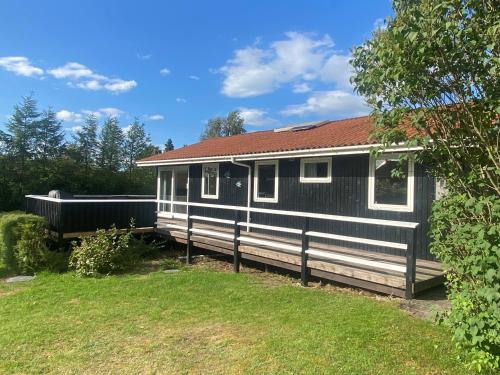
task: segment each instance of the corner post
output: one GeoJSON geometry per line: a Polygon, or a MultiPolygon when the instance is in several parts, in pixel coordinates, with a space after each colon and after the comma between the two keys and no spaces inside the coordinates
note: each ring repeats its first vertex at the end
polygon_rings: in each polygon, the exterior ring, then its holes
{"type": "Polygon", "coordinates": [[[191,264],[192,246],[191,236],[192,222],[190,206],[188,205],[187,204],[186,211],[187,216],[186,237],[187,241],[186,254],[186,264],[191,264]]]}
{"type": "Polygon", "coordinates": [[[236,209],[235,213],[235,217],[233,227],[234,232],[233,243],[233,268],[234,272],[239,273],[240,269],[241,258],[239,250],[239,242],[238,238],[240,237],[240,225],[239,227],[238,223],[240,220],[240,211],[236,209]]]}
{"type": "Polygon", "coordinates": [[[406,276],[405,295],[405,299],[411,299],[414,297],[416,276],[416,248],[417,228],[413,228],[408,231],[407,247],[406,256],[406,271],[405,278],[406,276]]]}
{"type": "Polygon", "coordinates": [[[308,286],[308,278],[309,278],[307,265],[308,257],[307,251],[309,246],[309,236],[306,234],[309,230],[309,224],[310,218],[306,216],[304,226],[302,230],[301,239],[302,239],[301,244],[301,285],[305,287],[308,286]]]}

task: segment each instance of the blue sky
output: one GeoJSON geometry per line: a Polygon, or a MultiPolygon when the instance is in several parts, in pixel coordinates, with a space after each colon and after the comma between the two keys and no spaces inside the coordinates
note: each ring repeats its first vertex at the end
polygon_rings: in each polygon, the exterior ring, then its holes
{"type": "Polygon", "coordinates": [[[134,116],[142,118],[154,143],[160,145],[168,138],[172,138],[176,147],[196,142],[207,120],[235,109],[241,109],[249,131],[271,128],[286,124],[321,119],[332,119],[357,116],[368,112],[361,98],[355,95],[348,81],[350,48],[366,40],[383,18],[393,13],[388,0],[368,1],[141,1],[25,1],[3,0],[0,5],[0,130],[4,127],[13,106],[24,95],[34,92],[41,108],[51,105],[61,119],[68,135],[79,126],[86,113],[95,112],[103,118],[108,115],[118,116],[122,127],[126,127],[134,116]]]}

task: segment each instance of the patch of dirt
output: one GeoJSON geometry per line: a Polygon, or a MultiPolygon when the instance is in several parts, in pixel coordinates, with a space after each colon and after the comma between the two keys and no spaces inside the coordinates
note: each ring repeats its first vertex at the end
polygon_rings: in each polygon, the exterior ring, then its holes
{"type": "Polygon", "coordinates": [[[446,311],[451,307],[450,302],[446,297],[446,292],[444,286],[441,287],[433,288],[419,295],[414,299],[409,301],[402,299],[399,305],[400,308],[413,316],[424,319],[435,320],[437,314],[446,311]]]}

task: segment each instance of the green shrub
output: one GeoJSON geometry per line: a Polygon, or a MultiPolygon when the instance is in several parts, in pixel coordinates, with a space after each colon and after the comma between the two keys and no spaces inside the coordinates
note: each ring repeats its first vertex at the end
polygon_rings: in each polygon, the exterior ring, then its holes
{"type": "Polygon", "coordinates": [[[500,198],[495,196],[480,198],[468,198],[464,195],[451,194],[441,200],[434,202],[431,220],[431,250],[442,262],[446,270],[447,284],[449,291],[448,297],[452,306],[451,310],[442,317],[442,321],[450,325],[454,333],[454,339],[458,347],[464,350],[466,354],[465,362],[469,364],[472,369],[485,372],[498,370],[500,362],[500,198]]]}
{"type": "Polygon", "coordinates": [[[132,234],[129,231],[121,233],[114,227],[109,230],[97,230],[95,235],[82,238],[80,244],[73,242],[73,250],[69,260],[71,269],[74,269],[79,276],[94,276],[106,275],[126,270],[134,265],[140,257],[131,245],[132,234]]]}
{"type": "Polygon", "coordinates": [[[45,231],[47,225],[45,220],[35,220],[37,221],[21,222],[18,224],[19,238],[14,248],[14,254],[18,270],[24,274],[29,274],[44,269],[47,264],[48,256],[48,248],[46,244],[45,231]]]}
{"type": "Polygon", "coordinates": [[[46,228],[47,230],[47,223],[45,218],[38,216],[21,212],[12,212],[3,214],[0,218],[0,259],[7,269],[14,272],[33,273],[42,269],[46,266],[47,255],[48,253],[46,228]]]}

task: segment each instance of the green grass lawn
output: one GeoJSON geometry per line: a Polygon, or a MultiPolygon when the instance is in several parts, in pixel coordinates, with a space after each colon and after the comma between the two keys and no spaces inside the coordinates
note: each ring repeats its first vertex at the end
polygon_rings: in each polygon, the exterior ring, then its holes
{"type": "Polygon", "coordinates": [[[464,371],[455,361],[456,355],[447,332],[429,322],[412,317],[399,310],[396,304],[346,292],[333,292],[284,284],[268,284],[260,277],[249,274],[235,274],[195,268],[173,274],[158,272],[139,275],[116,276],[99,279],[80,279],[71,274],[42,274],[29,283],[7,284],[0,280],[0,373],[90,373],[268,373],[353,374],[459,374],[464,371]]]}

